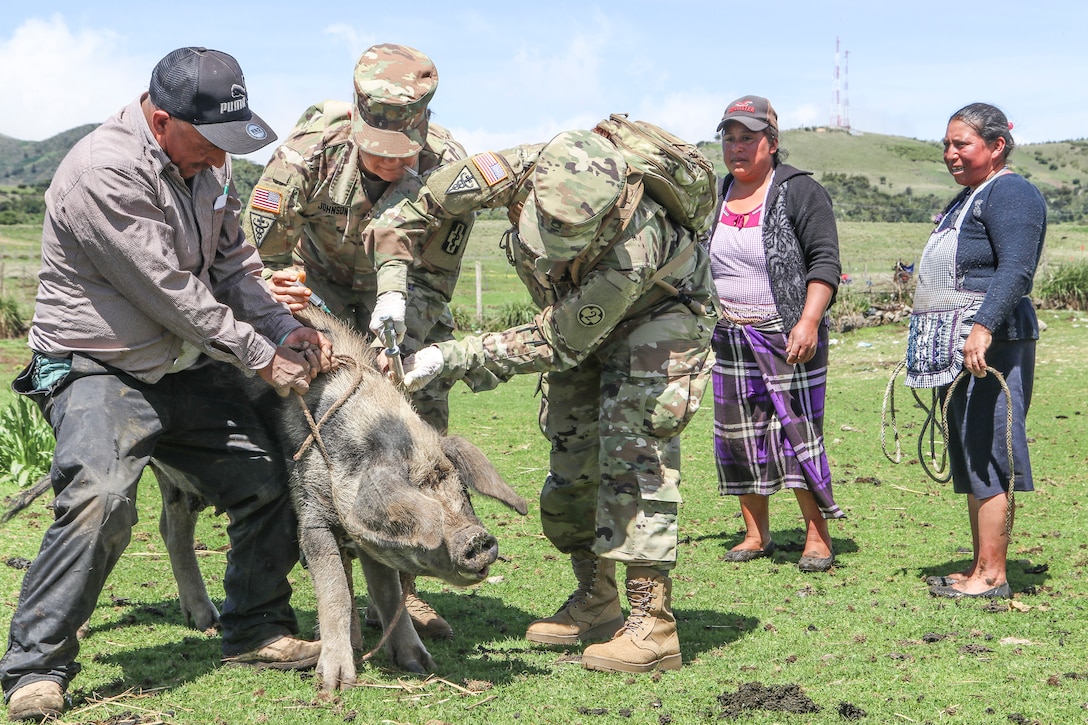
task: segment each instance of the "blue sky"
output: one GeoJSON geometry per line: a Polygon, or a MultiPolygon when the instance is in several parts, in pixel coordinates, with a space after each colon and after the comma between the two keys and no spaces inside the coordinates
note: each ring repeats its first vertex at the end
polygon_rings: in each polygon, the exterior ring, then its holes
{"type": "MultiPolygon", "coordinates": [[[[743,94],[767,95],[778,110],[782,128],[828,124],[834,115],[836,40],[839,48],[839,98],[847,102],[847,117],[854,130],[936,140],[942,136],[948,115],[973,100],[995,103],[1008,113],[1020,143],[1088,138],[1088,38],[1088,3],[983,1],[969,4],[924,0],[897,3],[826,0],[733,3],[629,0],[625,2],[398,2],[242,3],[198,0],[154,6],[142,1],[10,3],[0,18],[0,135],[36,141],[84,123],[100,122],[145,89],[154,64],[175,47],[201,45],[234,54],[245,72],[252,107],[283,137],[307,105],[326,98],[351,99],[351,72],[360,52],[376,42],[397,42],[420,48],[435,60],[441,82],[432,106],[436,117],[472,152],[546,140],[563,129],[587,128],[613,111],[652,121],[691,141],[711,139],[726,103],[743,94]],[[302,11],[321,7],[322,15],[302,11]]],[[[267,161],[271,148],[248,156],[257,163],[267,161]]]]}

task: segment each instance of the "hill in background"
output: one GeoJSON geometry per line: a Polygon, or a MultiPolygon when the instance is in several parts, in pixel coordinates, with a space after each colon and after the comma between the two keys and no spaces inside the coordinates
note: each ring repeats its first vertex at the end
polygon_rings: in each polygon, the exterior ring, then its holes
{"type": "MultiPolygon", "coordinates": [[[[829,189],[839,218],[861,221],[926,221],[960,190],[944,166],[941,142],[894,136],[854,132],[817,127],[782,131],[781,146],[788,151],[788,163],[798,168],[814,172],[815,178],[829,189]]],[[[1051,222],[1088,222],[1088,198],[1083,191],[1088,182],[1088,139],[1017,146],[1010,158],[1010,167],[1038,186],[1047,199],[1051,222]]],[[[700,143],[700,148],[714,163],[719,174],[724,174],[720,145],[717,141],[700,143]]]]}
{"type": "Polygon", "coordinates": [[[48,184],[60,162],[72,146],[98,125],[86,124],[61,133],[40,142],[22,141],[0,134],[0,185],[10,186],[48,184]]]}
{"type": "MultiPolygon", "coordinates": [[[[943,164],[941,143],[902,137],[812,127],[782,131],[782,147],[788,151],[788,163],[813,173],[831,194],[839,219],[855,221],[926,222],[959,190],[943,164]]],[[[77,127],[40,142],[20,141],[0,134],[0,223],[25,223],[40,213],[41,190],[47,185],[64,154],[96,125],[91,124],[77,127]]],[[[1078,140],[1025,145],[1014,150],[1010,166],[1037,185],[1048,201],[1051,222],[1088,223],[1088,198],[1083,191],[1088,182],[1088,140],[1078,140]]],[[[262,169],[248,160],[235,158],[233,178],[241,196],[247,198],[262,169]]],[[[699,147],[714,163],[720,175],[725,173],[718,141],[700,142],[699,147]]]]}

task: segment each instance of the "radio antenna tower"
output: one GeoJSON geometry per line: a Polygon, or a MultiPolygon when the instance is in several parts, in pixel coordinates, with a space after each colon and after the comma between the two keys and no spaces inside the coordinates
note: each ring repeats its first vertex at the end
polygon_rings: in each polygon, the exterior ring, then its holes
{"type": "Polygon", "coordinates": [[[849,114],[848,66],[849,51],[845,49],[844,54],[843,81],[842,112],[842,127],[849,132],[851,127],[849,114]]]}
{"type": "Polygon", "coordinates": [[[836,42],[831,114],[829,126],[834,129],[841,129],[850,130],[850,125],[848,111],[848,81],[847,77],[848,69],[848,51],[844,51],[843,57],[844,61],[843,73],[840,77],[840,44],[838,36],[836,42]]]}
{"type": "Polygon", "coordinates": [[[832,128],[841,128],[840,74],[839,55],[839,38],[836,37],[833,85],[832,102],[829,126],[832,128]]]}

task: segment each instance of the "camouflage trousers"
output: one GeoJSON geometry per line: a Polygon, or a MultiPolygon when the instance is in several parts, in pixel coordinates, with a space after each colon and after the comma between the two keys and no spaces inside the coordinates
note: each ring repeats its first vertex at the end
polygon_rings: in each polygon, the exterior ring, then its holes
{"type": "MultiPolygon", "coordinates": [[[[406,307],[406,333],[401,345],[402,353],[407,356],[430,344],[453,339],[454,321],[446,299],[438,292],[422,284],[414,284],[410,276],[406,307]]],[[[376,300],[376,290],[356,290],[333,283],[316,272],[307,270],[307,284],[316,294],[323,298],[332,313],[362,333],[369,336],[369,326],[376,300]]],[[[440,377],[411,395],[413,406],[423,419],[442,434],[447,433],[449,414],[448,396],[454,381],[440,377]]]]}
{"type": "Polygon", "coordinates": [[[550,469],[540,497],[543,534],[561,551],[591,550],[602,557],[636,565],[673,565],[677,557],[680,468],[680,434],[699,408],[711,371],[709,360],[713,319],[696,317],[685,309],[625,323],[601,348],[574,369],[543,375],[540,427],[551,444],[550,469]]]}

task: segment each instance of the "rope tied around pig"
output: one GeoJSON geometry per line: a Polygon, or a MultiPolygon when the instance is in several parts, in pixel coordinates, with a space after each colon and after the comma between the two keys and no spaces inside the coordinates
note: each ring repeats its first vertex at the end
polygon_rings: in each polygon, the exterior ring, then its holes
{"type": "MultiPolygon", "coordinates": [[[[932,403],[928,405],[919,398],[916,388],[911,390],[916,401],[926,414],[918,439],[918,459],[924,471],[935,481],[943,483],[951,479],[951,470],[943,467],[947,462],[949,435],[947,413],[952,394],[960,382],[972,374],[964,368],[949,386],[945,394],[943,403],[940,407],[940,419],[937,418],[938,389],[932,389],[932,403]],[[936,458],[936,446],[934,430],[937,426],[941,429],[943,440],[942,460],[938,462],[936,458]],[[923,443],[928,428],[930,432],[930,463],[926,462],[923,452],[923,443]]],[[[894,405],[894,384],[898,375],[906,368],[906,360],[901,360],[894,369],[885,392],[881,413],[880,441],[885,458],[897,464],[902,460],[899,432],[896,421],[894,405]],[[889,454],[886,439],[889,412],[895,447],[895,456],[889,454]]],[[[1013,429],[1012,398],[1005,377],[992,366],[985,366],[986,373],[994,376],[1006,397],[1006,446],[1009,470],[1009,486],[1005,516],[1006,535],[1011,537],[1015,504],[1014,490],[1013,429]]]]}
{"type": "Polygon", "coordinates": [[[362,383],[364,378],[364,370],[353,357],[342,354],[335,354],[334,362],[351,367],[354,371],[354,377],[351,384],[340,398],[335,401],[324,414],[319,421],[315,421],[302,394],[295,392],[296,397],[310,428],[311,433],[303,442],[298,450],[292,457],[294,461],[299,461],[315,443],[322,454],[327,466],[331,467],[331,460],[320,434],[320,429],[337,410],[352,396],[362,383]]]}

